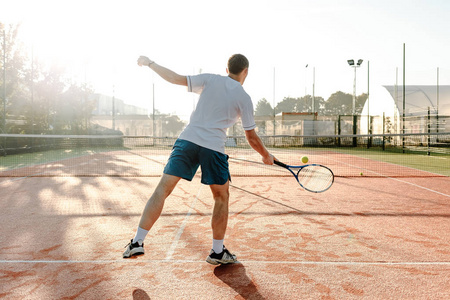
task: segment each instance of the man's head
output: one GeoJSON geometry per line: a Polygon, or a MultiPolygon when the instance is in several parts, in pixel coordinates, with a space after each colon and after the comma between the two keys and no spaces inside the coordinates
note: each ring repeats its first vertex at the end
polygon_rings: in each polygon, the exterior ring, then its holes
{"type": "Polygon", "coordinates": [[[242,85],[248,73],[249,63],[248,59],[243,55],[241,54],[234,54],[229,58],[227,68],[228,73],[233,76],[229,76],[239,81],[240,81],[242,85]],[[239,77],[237,76],[241,77],[238,79],[233,77],[239,77]]]}
{"type": "Polygon", "coordinates": [[[247,58],[244,55],[240,54],[234,54],[229,58],[228,63],[228,69],[229,73],[237,75],[240,73],[245,69],[249,67],[249,62],[247,58]]]}

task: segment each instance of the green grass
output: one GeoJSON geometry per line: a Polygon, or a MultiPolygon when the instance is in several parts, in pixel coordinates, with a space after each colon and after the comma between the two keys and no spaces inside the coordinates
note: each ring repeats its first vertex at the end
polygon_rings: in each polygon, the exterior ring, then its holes
{"type": "Polygon", "coordinates": [[[104,152],[114,150],[110,148],[106,149],[102,148],[86,149],[88,148],[80,148],[78,149],[58,149],[39,152],[10,155],[4,156],[0,156],[0,171],[5,171],[14,169],[24,167],[48,163],[73,158],[104,152]]]}
{"type": "Polygon", "coordinates": [[[408,167],[429,172],[446,176],[450,176],[450,154],[432,153],[428,156],[426,152],[404,153],[397,151],[384,150],[373,148],[375,149],[349,148],[340,148],[338,149],[333,149],[333,151],[365,158],[376,161],[385,162],[408,167]]]}

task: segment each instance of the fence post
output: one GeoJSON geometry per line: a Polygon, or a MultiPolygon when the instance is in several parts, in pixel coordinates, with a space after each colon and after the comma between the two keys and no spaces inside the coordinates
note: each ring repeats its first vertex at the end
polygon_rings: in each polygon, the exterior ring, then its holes
{"type": "Polygon", "coordinates": [[[341,131],[341,115],[339,115],[338,118],[338,137],[339,135],[338,140],[338,145],[340,148],[341,144],[341,137],[340,139],[341,131]]]}
{"type": "Polygon", "coordinates": [[[369,115],[368,116],[368,136],[369,134],[368,139],[367,146],[368,150],[372,145],[372,141],[373,139],[371,135],[372,135],[372,129],[371,131],[373,124],[373,117],[369,115]]]}
{"type": "Polygon", "coordinates": [[[382,127],[383,136],[382,137],[382,149],[384,152],[385,148],[385,112],[383,112],[382,127]]]}
{"type": "Polygon", "coordinates": [[[430,140],[431,124],[430,111],[430,107],[428,107],[428,111],[427,120],[428,118],[427,125],[427,133],[428,131],[427,140],[427,155],[430,156],[430,140]]]}

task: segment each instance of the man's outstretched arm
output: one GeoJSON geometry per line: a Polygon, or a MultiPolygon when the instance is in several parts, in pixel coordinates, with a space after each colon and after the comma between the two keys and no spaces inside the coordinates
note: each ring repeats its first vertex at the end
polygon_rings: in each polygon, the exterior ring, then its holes
{"type": "Polygon", "coordinates": [[[270,154],[261,140],[254,129],[250,130],[246,130],[245,132],[246,138],[251,147],[256,151],[262,156],[262,160],[265,164],[272,165],[274,162],[274,156],[270,154]]]}
{"type": "Polygon", "coordinates": [[[140,56],[137,62],[139,66],[147,66],[149,67],[156,73],[164,79],[170,83],[180,85],[187,86],[187,77],[182,75],[180,75],[166,68],[155,63],[155,62],[144,56],[140,56]]]}

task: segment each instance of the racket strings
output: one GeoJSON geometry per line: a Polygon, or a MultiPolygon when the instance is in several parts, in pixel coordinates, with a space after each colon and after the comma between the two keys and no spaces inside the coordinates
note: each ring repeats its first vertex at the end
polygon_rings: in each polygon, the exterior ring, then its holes
{"type": "Polygon", "coordinates": [[[309,166],[300,170],[298,174],[298,179],[302,186],[308,190],[317,191],[322,191],[328,189],[333,182],[334,177],[331,171],[325,167],[317,166],[309,166]]]}

